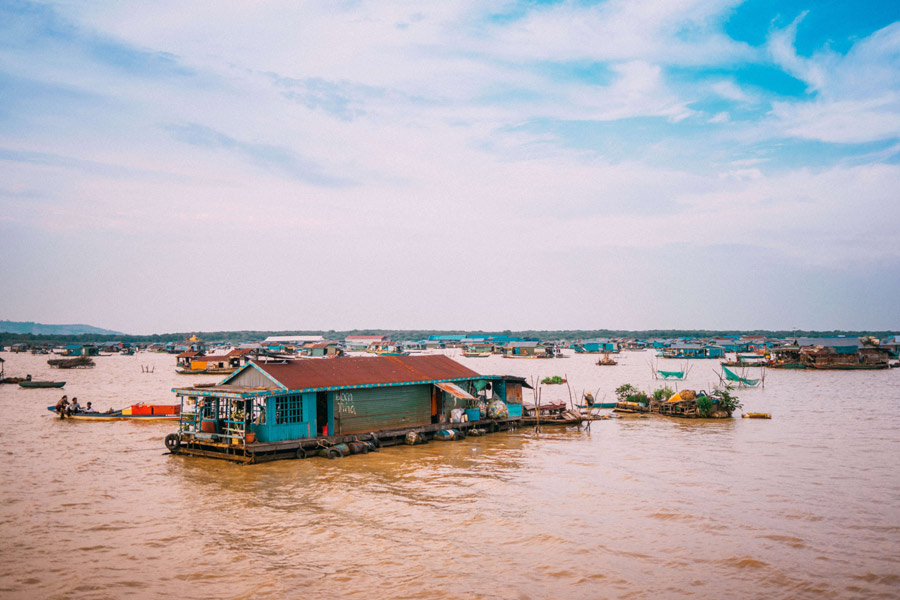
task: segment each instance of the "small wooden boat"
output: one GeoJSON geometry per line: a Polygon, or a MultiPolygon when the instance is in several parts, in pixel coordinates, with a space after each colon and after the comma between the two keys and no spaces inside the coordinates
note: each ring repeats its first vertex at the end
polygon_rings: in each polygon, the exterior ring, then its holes
{"type": "Polygon", "coordinates": [[[18,382],[18,385],[23,388],[61,388],[65,386],[66,382],[64,381],[61,382],[47,381],[23,380],[18,382]]]}
{"type": "Polygon", "coordinates": [[[63,369],[76,368],[91,368],[95,366],[94,362],[90,357],[82,356],[65,359],[49,359],[47,362],[51,367],[63,369]]]}
{"type": "MultiPolygon", "coordinates": [[[[157,405],[137,404],[118,410],[110,410],[106,412],[87,412],[81,411],[67,415],[66,419],[93,421],[115,421],[124,420],[147,421],[177,421],[180,417],[181,405],[157,405]]],[[[56,414],[56,406],[47,406],[48,410],[56,414]]]]}
{"type": "Polygon", "coordinates": [[[583,411],[594,409],[612,409],[616,407],[617,402],[599,402],[601,403],[587,404],[576,404],[575,406],[579,409],[583,411]]]}

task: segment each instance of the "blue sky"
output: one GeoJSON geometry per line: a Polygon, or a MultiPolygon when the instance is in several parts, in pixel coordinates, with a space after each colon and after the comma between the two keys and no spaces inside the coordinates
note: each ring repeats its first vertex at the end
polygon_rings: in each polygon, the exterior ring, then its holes
{"type": "Polygon", "coordinates": [[[222,329],[338,329],[363,327],[509,329],[534,328],[900,328],[900,206],[900,4],[893,2],[820,2],[675,0],[666,3],[450,1],[427,5],[417,2],[4,2],[0,8],[0,319],[83,323],[134,333],[222,329]]]}

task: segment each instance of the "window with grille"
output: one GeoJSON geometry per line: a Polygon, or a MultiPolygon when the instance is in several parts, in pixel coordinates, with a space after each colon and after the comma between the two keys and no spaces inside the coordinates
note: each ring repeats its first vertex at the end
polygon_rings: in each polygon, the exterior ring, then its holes
{"type": "Polygon", "coordinates": [[[291,395],[289,396],[280,396],[275,399],[276,418],[275,419],[276,425],[294,423],[298,423],[302,421],[302,397],[299,395],[291,395]]]}

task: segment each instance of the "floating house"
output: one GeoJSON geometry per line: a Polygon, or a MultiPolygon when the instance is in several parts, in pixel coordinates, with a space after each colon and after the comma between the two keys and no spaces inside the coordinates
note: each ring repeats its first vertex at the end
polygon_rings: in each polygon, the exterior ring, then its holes
{"type": "Polygon", "coordinates": [[[494,352],[494,347],[492,344],[485,342],[478,342],[474,343],[469,343],[464,346],[462,355],[466,357],[490,357],[494,352]]]}
{"type": "Polygon", "coordinates": [[[342,353],[337,342],[329,341],[325,341],[323,342],[313,343],[307,344],[302,348],[301,353],[304,356],[319,358],[338,356],[342,353]]]}
{"type": "Polygon", "coordinates": [[[354,335],[345,337],[344,344],[347,349],[353,351],[365,351],[370,345],[383,343],[387,343],[391,340],[389,336],[381,335],[354,335]]]}
{"type": "Polygon", "coordinates": [[[204,355],[190,351],[179,354],[177,358],[177,365],[182,368],[175,370],[180,374],[227,374],[232,373],[239,368],[251,351],[247,349],[235,349],[223,355],[204,355]]]}
{"type": "Polygon", "coordinates": [[[543,358],[551,356],[547,353],[545,345],[536,341],[514,341],[508,343],[502,347],[502,355],[506,358],[543,358]]]}
{"type": "Polygon", "coordinates": [[[62,348],[62,355],[67,356],[99,356],[99,348],[92,344],[68,344],[62,348]]]}
{"type": "Polygon", "coordinates": [[[900,358],[900,336],[891,336],[893,337],[886,338],[880,341],[880,347],[887,351],[890,357],[895,359],[900,358]]]}
{"type": "Polygon", "coordinates": [[[769,365],[774,368],[816,369],[825,370],[866,370],[885,369],[890,366],[890,350],[879,345],[862,343],[858,337],[832,337],[830,338],[798,338],[790,345],[774,348],[770,351],[773,357],[769,365]]]}
{"type": "Polygon", "coordinates": [[[591,339],[579,343],[571,344],[576,353],[618,353],[619,349],[618,345],[615,341],[608,339],[591,339]]]}
{"type": "Polygon", "coordinates": [[[688,359],[719,359],[725,357],[725,349],[720,346],[714,345],[705,345],[679,342],[672,345],[664,351],[665,358],[688,359]]]}
{"type": "Polygon", "coordinates": [[[251,362],[216,385],[172,389],[181,401],[181,418],[178,432],[167,437],[166,444],[172,452],[247,462],[258,462],[287,458],[303,458],[319,450],[354,441],[370,441],[387,445],[401,443],[409,431],[428,438],[446,429],[464,430],[477,426],[492,430],[507,429],[521,418],[522,387],[530,387],[521,377],[481,375],[443,355],[339,358],[328,360],[303,360],[268,363],[251,362]],[[507,405],[504,418],[452,423],[454,412],[478,401],[478,396],[499,401],[507,405]]]}

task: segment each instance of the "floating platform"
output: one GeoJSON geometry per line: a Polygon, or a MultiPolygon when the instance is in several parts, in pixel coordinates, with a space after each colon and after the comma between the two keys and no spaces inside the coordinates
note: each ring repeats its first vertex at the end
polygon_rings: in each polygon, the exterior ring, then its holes
{"type": "Polygon", "coordinates": [[[311,458],[323,450],[342,444],[363,441],[373,442],[377,448],[405,444],[408,433],[415,433],[426,442],[434,440],[437,432],[451,429],[467,433],[472,430],[479,430],[475,435],[481,435],[483,431],[490,433],[515,429],[522,422],[520,418],[502,420],[483,420],[460,423],[441,423],[411,428],[395,429],[367,433],[327,436],[263,443],[228,443],[228,439],[215,434],[191,433],[172,434],[166,438],[166,445],[172,454],[222,459],[245,464],[255,464],[277,460],[311,458]],[[177,444],[172,436],[178,436],[177,444]]]}

